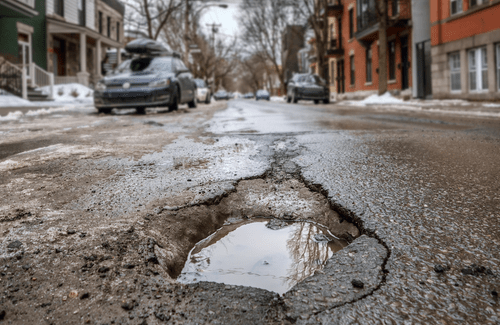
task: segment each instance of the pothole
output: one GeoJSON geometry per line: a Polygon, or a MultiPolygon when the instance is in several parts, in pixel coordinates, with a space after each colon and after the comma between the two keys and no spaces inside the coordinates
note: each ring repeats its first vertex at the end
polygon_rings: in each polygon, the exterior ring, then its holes
{"type": "MultiPolygon", "coordinates": [[[[172,278],[177,278],[181,273],[190,252],[197,243],[205,239],[205,243],[216,237],[220,237],[223,232],[229,233],[228,229],[217,232],[225,223],[230,222],[234,229],[238,228],[247,229],[236,226],[244,219],[243,225],[249,225],[260,222],[250,222],[255,218],[267,218],[289,223],[290,231],[294,230],[295,226],[308,228],[314,237],[313,225],[320,225],[318,234],[322,232],[327,235],[341,239],[338,243],[338,248],[328,247],[324,252],[325,256],[318,263],[319,268],[328,258],[328,249],[335,251],[342,248],[360,235],[358,228],[353,224],[345,220],[336,212],[332,209],[326,197],[319,193],[312,191],[301,182],[294,178],[283,179],[267,178],[240,181],[237,185],[235,191],[213,202],[184,208],[176,211],[165,209],[158,214],[148,218],[146,228],[157,244],[155,251],[159,262],[168,272],[172,278]]],[[[320,249],[315,241],[297,241],[296,250],[309,254],[311,248],[320,249]]],[[[282,293],[288,289],[277,288],[273,285],[265,285],[265,289],[282,293]]],[[[280,237],[276,231],[273,239],[285,245],[287,240],[280,237]]],[[[301,275],[296,275],[295,284],[313,273],[305,273],[301,275]]],[[[294,284],[285,284],[285,288],[289,288],[294,284]]],[[[314,266],[309,266],[309,270],[315,271],[314,266]]],[[[260,240],[256,237],[254,246],[260,240]]],[[[241,252],[243,259],[247,253],[241,252]]],[[[247,236],[237,235],[242,238],[247,236]]],[[[297,272],[306,272],[302,270],[297,272]]]]}
{"type": "Polygon", "coordinates": [[[204,281],[261,288],[283,294],[295,285],[322,269],[326,262],[336,252],[347,246],[347,241],[337,238],[324,226],[311,222],[294,222],[275,219],[255,218],[234,222],[229,222],[210,236],[196,244],[189,254],[184,268],[177,280],[182,283],[192,283],[204,281]]]}

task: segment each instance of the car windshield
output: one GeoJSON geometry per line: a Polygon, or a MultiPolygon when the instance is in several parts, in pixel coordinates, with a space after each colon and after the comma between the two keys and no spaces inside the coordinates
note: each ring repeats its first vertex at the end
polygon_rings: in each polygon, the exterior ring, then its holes
{"type": "Polygon", "coordinates": [[[198,88],[207,88],[205,82],[203,80],[199,79],[195,79],[195,82],[198,88]]]}
{"type": "Polygon", "coordinates": [[[256,93],[259,95],[266,95],[269,93],[265,90],[260,90],[256,93]]]}
{"type": "Polygon", "coordinates": [[[115,70],[120,73],[127,72],[139,72],[143,71],[148,72],[155,72],[159,71],[168,72],[172,72],[173,70],[172,59],[163,57],[143,57],[125,61],[115,70]]]}

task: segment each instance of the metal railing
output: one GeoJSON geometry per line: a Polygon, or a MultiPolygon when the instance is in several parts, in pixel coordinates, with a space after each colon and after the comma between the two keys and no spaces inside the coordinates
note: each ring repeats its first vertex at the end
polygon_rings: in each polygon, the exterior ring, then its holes
{"type": "Polygon", "coordinates": [[[30,75],[32,76],[31,80],[32,84],[32,87],[42,87],[49,86],[49,93],[48,95],[50,99],[54,99],[54,77],[53,73],[50,73],[46,71],[34,63],[31,63],[30,67],[31,71],[30,75]]]}
{"type": "Polygon", "coordinates": [[[0,88],[17,95],[21,95],[23,99],[27,99],[27,69],[20,68],[1,57],[0,58],[0,88]]]}
{"type": "Polygon", "coordinates": [[[377,23],[377,15],[375,7],[369,6],[367,9],[359,13],[358,12],[357,21],[357,30],[360,31],[372,26],[377,23]]]}

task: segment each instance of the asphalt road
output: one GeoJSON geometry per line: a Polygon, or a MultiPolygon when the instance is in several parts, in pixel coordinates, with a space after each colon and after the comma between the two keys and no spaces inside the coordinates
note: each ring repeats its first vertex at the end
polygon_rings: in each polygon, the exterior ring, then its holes
{"type": "Polygon", "coordinates": [[[462,108],[403,110],[393,107],[349,107],[234,100],[225,109],[220,103],[171,113],[153,110],[142,116],[131,111],[106,116],[97,114],[91,108],[54,111],[0,122],[0,317],[17,324],[43,322],[56,324],[86,322],[94,324],[114,323],[147,324],[175,323],[422,324],[498,324],[500,320],[500,212],[500,118],[469,114],[462,108]],[[280,296],[265,290],[211,283],[180,285],[174,279],[193,245],[217,229],[227,220],[264,215],[277,218],[304,218],[326,224],[351,244],[334,255],[323,269],[280,296]],[[311,209],[297,209],[302,202],[311,209]]]}

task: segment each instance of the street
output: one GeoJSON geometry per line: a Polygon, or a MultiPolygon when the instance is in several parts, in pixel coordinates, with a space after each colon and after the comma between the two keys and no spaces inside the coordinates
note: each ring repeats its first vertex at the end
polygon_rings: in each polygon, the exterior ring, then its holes
{"type": "Polygon", "coordinates": [[[500,324],[500,149],[500,117],[461,114],[457,107],[415,110],[388,107],[319,105],[301,101],[297,104],[239,99],[214,102],[191,109],[184,105],[177,111],[149,109],[144,116],[132,110],[115,111],[110,115],[98,114],[94,107],[59,108],[16,116],[0,113],[0,314],[6,324],[236,324],[500,324]],[[348,245],[334,254],[324,266],[282,295],[263,289],[210,282],[183,284],[176,281],[193,246],[227,223],[257,217],[312,221],[325,226],[348,245]]]}

